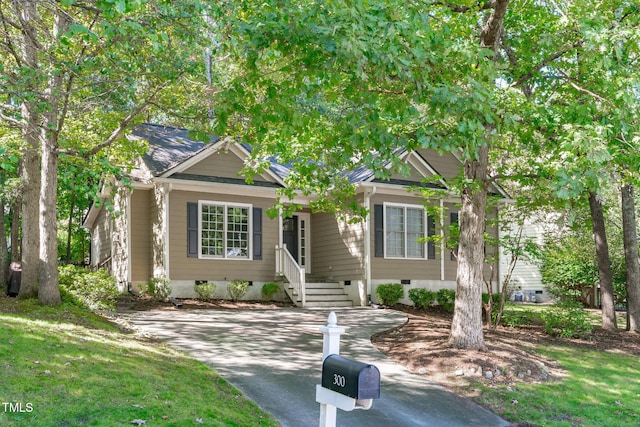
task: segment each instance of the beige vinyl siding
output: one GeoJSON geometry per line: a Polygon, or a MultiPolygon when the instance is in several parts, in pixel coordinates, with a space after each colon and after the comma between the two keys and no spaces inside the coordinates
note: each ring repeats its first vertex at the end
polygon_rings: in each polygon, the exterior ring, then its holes
{"type": "Polygon", "coordinates": [[[311,242],[311,250],[312,260],[311,265],[313,274],[332,278],[336,280],[360,280],[364,278],[364,226],[362,222],[354,224],[348,224],[327,213],[317,213],[312,215],[311,242]]]}
{"type": "Polygon", "coordinates": [[[184,171],[184,173],[189,174],[230,178],[243,178],[238,172],[242,170],[244,166],[243,161],[235,154],[229,151],[219,151],[211,155],[184,171]]]}
{"type": "MultiPolygon", "coordinates": [[[[449,250],[445,248],[444,259],[444,276],[445,280],[456,280],[457,268],[457,260],[452,258],[449,250]]],[[[494,220],[497,214],[496,208],[488,208],[486,213],[487,225],[486,232],[490,235],[496,237],[498,236],[498,228],[494,220]]],[[[450,213],[459,213],[459,208],[457,205],[450,203],[444,203],[445,211],[445,228],[447,231],[451,223],[451,218],[450,213]]],[[[495,255],[497,248],[486,243],[486,256],[488,260],[495,255]]],[[[489,264],[485,263],[483,271],[486,279],[491,278],[491,269],[489,264]]],[[[498,263],[495,263],[494,267],[496,270],[494,273],[494,280],[496,280],[498,276],[498,263]]]]}
{"type": "Polygon", "coordinates": [[[266,214],[266,210],[273,205],[273,199],[255,198],[242,196],[222,195],[174,190],[170,194],[169,206],[170,262],[170,279],[175,280],[204,280],[221,281],[238,279],[256,281],[270,281],[274,279],[275,273],[275,247],[278,242],[278,220],[269,218],[266,214]],[[263,209],[262,222],[262,249],[263,253],[262,260],[239,260],[187,258],[187,203],[202,201],[249,204],[263,209]]]}
{"type": "Polygon", "coordinates": [[[458,159],[453,155],[448,153],[442,154],[442,155],[433,150],[424,148],[416,151],[446,180],[447,180],[457,176],[462,168],[462,165],[458,159]]]}
{"type": "MultiPolygon", "coordinates": [[[[394,279],[399,280],[403,279],[440,280],[441,276],[441,263],[440,258],[441,254],[437,250],[436,259],[392,259],[380,257],[375,257],[375,230],[373,218],[372,218],[370,234],[371,238],[371,272],[373,280],[380,279],[394,279]]],[[[385,202],[392,203],[414,205],[421,205],[421,197],[402,196],[376,195],[371,200],[372,211],[375,204],[383,205],[385,202]]],[[[440,232],[440,226],[436,222],[436,233],[440,232]]]]}
{"type": "Polygon", "coordinates": [[[148,190],[135,190],[131,195],[131,225],[131,269],[132,281],[147,281],[152,275],[152,262],[151,219],[150,212],[152,208],[153,201],[152,192],[148,190]]]}
{"type": "Polygon", "coordinates": [[[400,173],[394,173],[391,175],[391,179],[404,180],[419,182],[421,182],[424,178],[424,176],[411,165],[408,165],[409,169],[409,175],[405,176],[400,173]]]}

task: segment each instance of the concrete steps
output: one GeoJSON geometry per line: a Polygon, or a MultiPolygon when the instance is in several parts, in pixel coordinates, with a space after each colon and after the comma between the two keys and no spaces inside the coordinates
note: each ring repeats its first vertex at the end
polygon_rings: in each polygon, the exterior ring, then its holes
{"type": "Polygon", "coordinates": [[[324,282],[313,282],[309,283],[306,283],[306,307],[352,307],[353,303],[345,293],[340,283],[324,282]]]}
{"type": "MultiPolygon", "coordinates": [[[[306,294],[306,302],[305,307],[311,308],[316,307],[352,307],[353,303],[345,293],[341,284],[336,282],[310,282],[305,284],[306,294]]],[[[292,289],[285,283],[284,285],[287,292],[297,305],[301,305],[302,299],[300,295],[295,295],[292,289]]]]}

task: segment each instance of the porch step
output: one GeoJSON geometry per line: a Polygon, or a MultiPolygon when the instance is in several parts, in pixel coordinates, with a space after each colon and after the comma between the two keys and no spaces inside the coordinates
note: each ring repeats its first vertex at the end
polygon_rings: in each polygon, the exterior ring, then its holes
{"type": "MultiPolygon", "coordinates": [[[[345,293],[341,284],[336,282],[312,282],[305,284],[306,294],[306,303],[305,307],[352,307],[353,303],[345,293]]],[[[298,294],[294,296],[297,297],[297,302],[301,302],[301,298],[298,294]]]]}

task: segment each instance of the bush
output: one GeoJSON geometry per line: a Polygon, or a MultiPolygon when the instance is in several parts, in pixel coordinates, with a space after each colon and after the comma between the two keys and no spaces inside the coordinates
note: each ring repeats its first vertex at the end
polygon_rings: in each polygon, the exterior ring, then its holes
{"type": "Polygon", "coordinates": [[[447,289],[441,289],[437,291],[436,299],[439,305],[449,312],[453,312],[455,303],[455,291],[447,289]]]}
{"type": "Polygon", "coordinates": [[[216,289],[216,284],[213,282],[206,281],[208,282],[199,282],[194,285],[194,290],[197,295],[197,299],[203,301],[207,301],[212,300],[216,289]]]}
{"type": "Polygon", "coordinates": [[[588,312],[582,308],[581,304],[574,302],[563,302],[550,307],[541,314],[541,318],[546,333],[554,336],[558,336],[568,338],[586,338],[593,330],[593,326],[590,321],[588,312]]]}
{"type": "Polygon", "coordinates": [[[265,300],[271,300],[274,294],[275,294],[280,291],[280,285],[276,283],[272,282],[263,285],[261,292],[262,295],[265,300]]]}
{"type": "Polygon", "coordinates": [[[159,277],[157,278],[152,278],[147,282],[146,293],[150,296],[157,301],[163,301],[167,299],[170,294],[172,290],[170,283],[170,279],[163,277],[159,277]]]}
{"type": "Polygon", "coordinates": [[[93,310],[114,310],[116,300],[120,293],[116,285],[114,277],[109,275],[107,271],[103,270],[93,271],[85,268],[72,265],[64,265],[59,267],[59,280],[61,297],[64,302],[68,302],[78,306],[84,306],[93,310]]]}
{"type": "Polygon", "coordinates": [[[249,283],[248,281],[238,280],[234,280],[228,285],[227,290],[231,300],[235,302],[242,298],[248,291],[249,283]]]}
{"type": "MultiPolygon", "coordinates": [[[[517,310],[505,308],[502,314],[501,321],[501,325],[511,327],[518,327],[528,325],[540,324],[541,322],[539,314],[531,310],[523,309],[519,307],[517,310]]],[[[495,312],[491,314],[495,317],[495,312]]]]}
{"type": "Polygon", "coordinates": [[[414,304],[417,308],[426,309],[433,305],[436,301],[436,292],[432,291],[422,288],[409,289],[408,294],[409,298],[414,304]]]}
{"type": "Polygon", "coordinates": [[[400,299],[404,297],[404,289],[402,284],[397,283],[393,284],[380,284],[376,289],[376,294],[383,305],[386,305],[390,306],[398,303],[400,299]]]}

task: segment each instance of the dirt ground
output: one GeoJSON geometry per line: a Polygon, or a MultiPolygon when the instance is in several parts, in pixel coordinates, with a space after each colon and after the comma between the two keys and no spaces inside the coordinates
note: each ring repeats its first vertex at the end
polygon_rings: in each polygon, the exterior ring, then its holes
{"type": "Polygon", "coordinates": [[[477,351],[461,350],[449,347],[447,343],[451,322],[451,314],[434,312],[423,313],[405,306],[404,310],[409,318],[407,323],[396,330],[388,331],[378,334],[372,338],[374,345],[381,351],[413,372],[426,376],[430,379],[459,394],[471,397],[475,394],[474,385],[481,381],[488,384],[549,381],[563,376],[563,370],[553,361],[536,354],[535,345],[542,343],[559,344],[567,346],[593,349],[601,351],[640,355],[640,336],[622,331],[610,333],[597,328],[588,340],[558,338],[546,335],[540,327],[517,328],[501,327],[495,330],[484,329],[484,337],[487,351],[477,351]]]}

